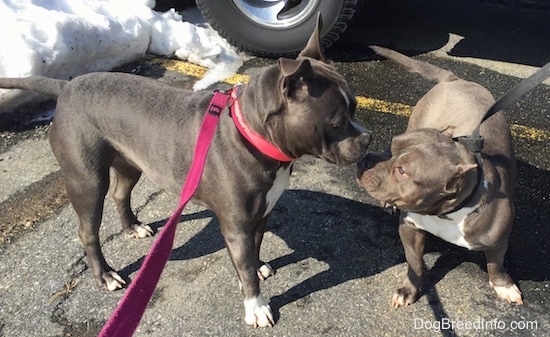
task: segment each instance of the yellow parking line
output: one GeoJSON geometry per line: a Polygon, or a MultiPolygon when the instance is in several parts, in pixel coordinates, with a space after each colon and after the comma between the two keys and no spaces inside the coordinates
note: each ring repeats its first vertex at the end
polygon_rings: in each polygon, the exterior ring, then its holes
{"type": "Polygon", "coordinates": [[[393,114],[399,116],[406,117],[410,116],[413,107],[412,106],[400,103],[395,103],[373,98],[369,98],[361,96],[357,96],[357,107],[367,110],[371,110],[379,112],[388,113],[393,114]]]}
{"type": "MultiPolygon", "coordinates": [[[[160,60],[159,64],[165,68],[165,69],[175,71],[186,74],[186,75],[195,77],[200,78],[204,77],[207,70],[207,68],[197,65],[177,60],[160,60]]],[[[248,81],[249,77],[250,76],[246,75],[237,74],[223,81],[230,84],[244,83],[248,81]]]]}
{"type": "MultiPolygon", "coordinates": [[[[400,103],[389,102],[377,99],[358,96],[357,99],[359,108],[378,112],[389,113],[394,115],[406,117],[410,116],[413,107],[412,106],[400,103]]],[[[525,126],[518,124],[511,124],[510,127],[512,135],[517,138],[522,138],[541,142],[550,140],[550,131],[525,126]]]]}
{"type": "Polygon", "coordinates": [[[517,124],[511,124],[510,126],[511,132],[514,137],[527,139],[541,142],[550,140],[550,133],[549,131],[525,126],[517,124]]]}
{"type": "Polygon", "coordinates": [[[177,60],[171,60],[156,59],[161,66],[168,70],[175,71],[186,74],[186,75],[195,77],[200,78],[204,77],[205,74],[208,69],[204,67],[189,63],[177,60]]]}
{"type": "MultiPolygon", "coordinates": [[[[358,108],[384,113],[389,113],[397,116],[406,117],[410,116],[413,107],[409,105],[400,103],[390,102],[378,99],[361,96],[356,96],[358,108]]],[[[198,78],[201,78],[206,74],[207,68],[179,60],[171,60],[155,59],[156,62],[167,70],[175,71],[198,78]]],[[[550,141],[550,131],[525,126],[517,124],[511,124],[510,126],[513,137],[528,139],[535,141],[550,141]]],[[[224,81],[229,84],[245,83],[250,79],[248,75],[237,74],[224,81]]]]}

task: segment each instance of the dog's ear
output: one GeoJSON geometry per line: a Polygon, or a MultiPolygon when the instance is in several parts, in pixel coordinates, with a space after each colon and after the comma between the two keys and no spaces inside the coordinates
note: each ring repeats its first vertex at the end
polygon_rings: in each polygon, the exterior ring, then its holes
{"type": "Polygon", "coordinates": [[[410,144],[411,140],[415,141],[414,140],[414,136],[413,138],[410,133],[402,133],[404,134],[397,135],[393,137],[391,142],[390,149],[390,150],[393,156],[399,153],[410,144]]]}
{"type": "Polygon", "coordinates": [[[440,129],[440,132],[444,135],[450,138],[453,138],[454,132],[454,131],[456,128],[456,126],[452,125],[450,125],[444,128],[445,129],[440,129]]]}
{"type": "Polygon", "coordinates": [[[456,193],[462,187],[461,182],[465,180],[466,174],[470,171],[478,167],[478,164],[471,164],[465,163],[463,164],[459,164],[455,166],[455,173],[453,177],[447,182],[445,189],[446,193],[456,193]]]}
{"type": "Polygon", "coordinates": [[[457,165],[457,174],[464,174],[478,167],[478,165],[474,163],[470,164],[461,164],[457,165]]]}
{"type": "Polygon", "coordinates": [[[278,62],[281,73],[285,77],[281,89],[286,97],[295,97],[298,92],[303,92],[308,90],[307,79],[314,77],[314,72],[310,62],[308,59],[297,60],[282,58],[280,58],[278,62]]]}
{"type": "Polygon", "coordinates": [[[319,11],[317,18],[317,22],[315,28],[306,45],[303,50],[299,53],[298,58],[303,57],[309,57],[323,62],[328,63],[328,61],[325,57],[322,48],[320,34],[322,27],[322,23],[321,14],[319,11]]]}
{"type": "MultiPolygon", "coordinates": [[[[440,206],[438,216],[445,218],[447,213],[451,212],[456,206],[457,202],[457,195],[460,191],[465,189],[468,183],[467,174],[479,166],[476,164],[459,164],[455,166],[455,173],[446,183],[444,192],[448,195],[453,197],[445,200],[440,206]]],[[[471,186],[473,189],[474,185],[471,186]]]]}
{"type": "Polygon", "coordinates": [[[285,78],[294,77],[306,77],[312,73],[313,71],[310,61],[306,59],[297,60],[285,58],[279,58],[278,63],[279,68],[282,74],[285,78]]]}

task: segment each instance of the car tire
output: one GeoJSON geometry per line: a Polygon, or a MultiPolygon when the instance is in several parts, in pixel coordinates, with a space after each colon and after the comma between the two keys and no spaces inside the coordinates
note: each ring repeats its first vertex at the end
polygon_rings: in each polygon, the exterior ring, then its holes
{"type": "Polygon", "coordinates": [[[314,28],[318,11],[322,17],[322,28],[321,33],[322,43],[325,48],[329,47],[339,38],[349,25],[355,13],[359,11],[363,0],[304,0],[300,1],[264,0],[196,0],[196,3],[202,14],[214,29],[231,44],[240,50],[252,54],[265,57],[274,57],[296,55],[305,45],[314,28]],[[289,7],[284,8],[285,4],[289,7]]]}

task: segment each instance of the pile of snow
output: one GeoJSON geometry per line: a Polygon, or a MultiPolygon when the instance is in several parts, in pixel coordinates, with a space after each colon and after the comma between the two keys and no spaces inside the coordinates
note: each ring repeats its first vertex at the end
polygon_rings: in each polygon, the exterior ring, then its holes
{"type": "MultiPolygon", "coordinates": [[[[63,79],[70,79],[82,74],[97,71],[109,71],[116,67],[143,57],[147,53],[168,56],[174,56],[206,67],[210,69],[204,78],[195,84],[194,90],[203,89],[234,74],[244,61],[244,56],[240,54],[222,38],[207,24],[197,25],[187,22],[173,9],[163,13],[152,10],[155,6],[154,0],[5,0],[0,2],[0,43],[3,47],[0,51],[0,77],[20,77],[39,75],[63,79]]],[[[30,93],[17,90],[0,90],[0,113],[12,110],[15,106],[30,100],[36,96],[30,93]]]]}

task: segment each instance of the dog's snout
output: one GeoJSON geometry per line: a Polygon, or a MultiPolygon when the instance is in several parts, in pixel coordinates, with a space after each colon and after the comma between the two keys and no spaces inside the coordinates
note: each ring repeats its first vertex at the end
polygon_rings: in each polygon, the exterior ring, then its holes
{"type": "Polygon", "coordinates": [[[360,143],[361,148],[365,151],[366,151],[372,140],[371,132],[361,125],[354,120],[352,119],[350,123],[354,129],[358,132],[358,136],[357,137],[360,143]]]}

